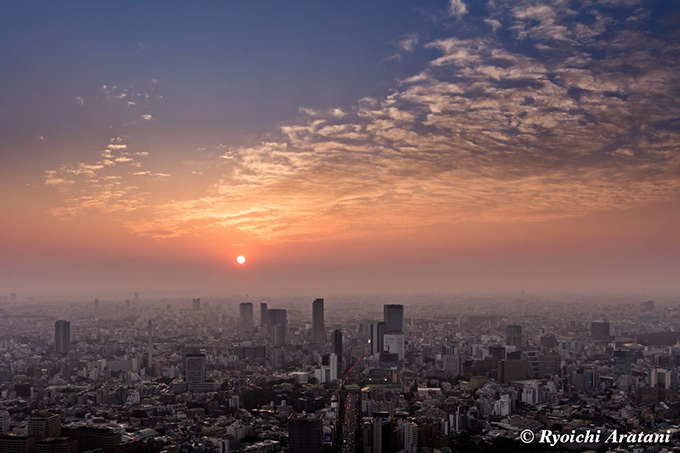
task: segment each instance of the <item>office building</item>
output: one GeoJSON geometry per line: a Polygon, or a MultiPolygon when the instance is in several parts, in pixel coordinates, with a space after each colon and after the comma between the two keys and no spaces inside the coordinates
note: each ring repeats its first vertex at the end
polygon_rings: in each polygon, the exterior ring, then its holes
{"type": "Polygon", "coordinates": [[[384,307],[384,321],[386,325],[386,333],[403,333],[403,327],[404,309],[403,305],[395,304],[385,304],[384,307]]]}
{"type": "Polygon", "coordinates": [[[200,298],[196,298],[192,299],[192,309],[195,311],[200,311],[201,307],[201,305],[200,298]]]}
{"type": "Polygon", "coordinates": [[[189,383],[201,383],[205,382],[206,368],[206,356],[202,353],[191,353],[185,355],[185,380],[189,383]]]}
{"type": "Polygon", "coordinates": [[[319,344],[323,344],[325,341],[324,311],[324,299],[318,298],[313,301],[312,308],[313,313],[312,334],[312,338],[314,343],[319,344]]]}
{"type": "Polygon", "coordinates": [[[46,438],[55,438],[61,436],[61,422],[58,414],[46,413],[38,415],[32,416],[28,419],[27,430],[28,428],[27,434],[35,437],[36,441],[40,441],[46,438]]]}
{"type": "Polygon", "coordinates": [[[35,453],[78,453],[78,444],[76,438],[62,437],[56,438],[47,438],[36,443],[35,453]]]}
{"type": "Polygon", "coordinates": [[[70,349],[70,322],[63,320],[58,320],[55,324],[55,352],[62,354],[68,353],[70,349]]]}
{"type": "Polygon", "coordinates": [[[509,346],[515,346],[515,349],[518,351],[522,350],[523,343],[522,328],[520,325],[508,325],[506,328],[506,344],[509,346]]]}
{"type": "Polygon", "coordinates": [[[103,453],[112,453],[120,450],[122,439],[122,434],[111,429],[113,428],[88,426],[78,426],[80,427],[66,429],[62,430],[64,435],[76,439],[78,443],[78,451],[83,452],[101,449],[103,453]]]}
{"type": "Polygon", "coordinates": [[[499,361],[498,366],[498,381],[503,384],[515,381],[526,380],[527,376],[527,364],[526,360],[520,359],[507,359],[499,361]]]}
{"type": "Polygon", "coordinates": [[[239,327],[242,332],[247,332],[252,330],[253,326],[253,304],[249,302],[239,304],[239,327]]]}
{"type": "Polygon", "coordinates": [[[615,376],[626,375],[630,375],[632,371],[632,354],[630,350],[615,350],[613,354],[613,371],[615,376]]]}
{"type": "Polygon", "coordinates": [[[321,453],[322,449],[323,435],[323,426],[321,418],[318,415],[309,413],[292,413],[288,419],[288,427],[290,451],[297,453],[321,453]]]}

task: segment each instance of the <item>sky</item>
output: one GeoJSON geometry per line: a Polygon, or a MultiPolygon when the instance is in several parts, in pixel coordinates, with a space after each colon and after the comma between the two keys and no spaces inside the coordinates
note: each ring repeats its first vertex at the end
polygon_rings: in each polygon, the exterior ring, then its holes
{"type": "Polygon", "coordinates": [[[0,292],[122,294],[133,291],[256,295],[530,291],[680,293],[680,3],[676,1],[600,0],[432,0],[415,2],[380,0],[373,1],[143,2],[6,2],[0,20],[0,292]],[[235,263],[238,255],[247,256],[246,265],[235,263]]]}

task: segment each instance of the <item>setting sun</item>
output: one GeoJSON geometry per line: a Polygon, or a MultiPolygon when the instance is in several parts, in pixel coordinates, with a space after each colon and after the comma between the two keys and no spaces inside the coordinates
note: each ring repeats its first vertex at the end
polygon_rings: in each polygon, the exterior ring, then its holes
{"type": "Polygon", "coordinates": [[[238,264],[244,264],[246,261],[246,257],[241,255],[237,257],[236,260],[238,264]]]}

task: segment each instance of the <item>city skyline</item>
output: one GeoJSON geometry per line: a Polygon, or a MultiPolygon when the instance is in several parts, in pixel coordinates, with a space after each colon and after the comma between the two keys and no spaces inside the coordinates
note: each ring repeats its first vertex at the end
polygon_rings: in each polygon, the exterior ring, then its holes
{"type": "Polygon", "coordinates": [[[0,292],[34,296],[59,294],[114,295],[131,292],[212,295],[250,294],[254,299],[275,295],[452,292],[520,292],[629,293],[643,297],[680,291],[680,177],[678,7],[673,2],[624,0],[562,2],[430,0],[424,2],[386,1],[333,4],[260,2],[188,5],[172,1],[157,8],[149,4],[12,3],[2,16],[0,138],[0,210],[0,292]]]}

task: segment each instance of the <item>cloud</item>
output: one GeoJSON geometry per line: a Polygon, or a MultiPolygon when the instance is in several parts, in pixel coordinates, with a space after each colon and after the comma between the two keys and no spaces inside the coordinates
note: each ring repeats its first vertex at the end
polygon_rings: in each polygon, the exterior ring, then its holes
{"type": "MultiPolygon", "coordinates": [[[[92,162],[94,175],[68,173],[69,166],[49,174],[49,180],[98,177],[115,170],[121,179],[95,199],[73,195],[83,182],[48,184],[65,188],[67,209],[113,209],[127,227],[141,235],[164,237],[207,231],[238,230],[258,241],[294,241],[381,233],[388,230],[458,222],[524,222],[566,218],[669,200],[680,195],[680,136],[677,94],[680,84],[678,47],[673,38],[650,34],[652,16],[635,13],[644,24],[625,20],[632,15],[599,7],[597,3],[497,1],[489,16],[478,21],[478,33],[473,27],[413,48],[436,54],[419,71],[395,83],[385,95],[364,98],[345,108],[301,108],[298,116],[249,146],[218,145],[192,161],[188,171],[193,195],[171,198],[162,192],[166,172],[143,168],[122,170],[115,158],[136,156],[125,148],[108,148],[103,160],[92,162]]],[[[462,2],[455,2],[458,16],[470,13],[462,2]]],[[[182,178],[173,171],[172,183],[182,178]]]]}
{"type": "Polygon", "coordinates": [[[83,98],[79,96],[76,96],[75,99],[76,103],[81,106],[84,106],[85,103],[83,98]]]}
{"type": "Polygon", "coordinates": [[[410,52],[414,51],[419,43],[419,37],[415,34],[410,34],[403,37],[399,40],[399,48],[406,52],[410,52]]]}
{"type": "Polygon", "coordinates": [[[454,17],[457,19],[461,19],[464,15],[468,13],[467,5],[461,0],[449,0],[448,8],[448,12],[450,16],[454,17]]]}
{"type": "Polygon", "coordinates": [[[139,116],[146,122],[148,122],[152,120],[152,115],[150,114],[143,114],[139,116]]]}

